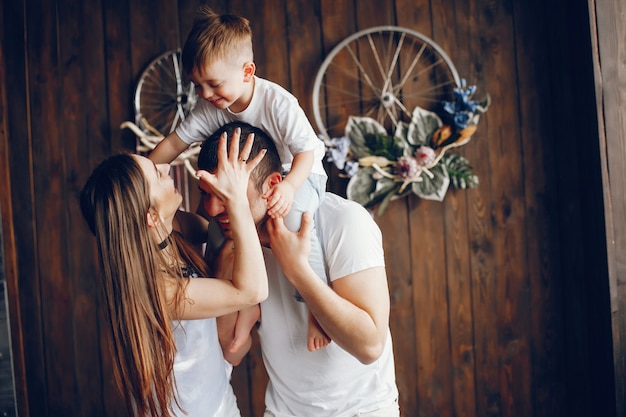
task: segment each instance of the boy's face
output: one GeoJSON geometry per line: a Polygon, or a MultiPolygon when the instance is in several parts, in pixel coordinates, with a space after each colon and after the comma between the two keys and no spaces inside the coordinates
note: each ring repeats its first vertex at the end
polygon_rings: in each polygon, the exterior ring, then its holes
{"type": "Polygon", "coordinates": [[[244,110],[248,105],[252,97],[253,82],[252,82],[255,69],[254,63],[248,62],[241,64],[236,59],[221,59],[209,63],[198,69],[194,69],[190,75],[190,79],[194,83],[198,96],[208,101],[217,108],[223,110],[229,108],[234,112],[239,112],[244,110]]]}

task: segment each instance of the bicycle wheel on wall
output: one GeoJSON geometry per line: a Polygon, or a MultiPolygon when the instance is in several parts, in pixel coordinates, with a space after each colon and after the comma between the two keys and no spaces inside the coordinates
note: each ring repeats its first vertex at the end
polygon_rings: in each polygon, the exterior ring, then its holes
{"type": "MultiPolygon", "coordinates": [[[[181,121],[185,119],[196,103],[198,98],[193,84],[182,70],[181,55],[181,49],[166,52],[151,61],[141,75],[135,90],[134,102],[135,112],[135,124],[140,131],[135,132],[138,138],[136,151],[141,154],[145,154],[154,148],[161,140],[175,129],[181,121]]],[[[189,212],[190,208],[190,176],[194,176],[196,169],[195,164],[200,148],[199,144],[193,144],[173,161],[170,174],[174,179],[176,186],[184,197],[183,208],[189,212]]]]}
{"type": "Polygon", "coordinates": [[[165,53],[154,59],[146,68],[141,75],[135,91],[134,104],[135,108],[136,124],[146,131],[151,130],[150,126],[164,136],[172,132],[181,121],[185,119],[189,112],[195,105],[198,99],[193,84],[182,70],[181,50],[173,50],[165,53]]]}
{"type": "Polygon", "coordinates": [[[453,89],[460,84],[459,76],[451,60],[436,42],[415,31],[397,26],[378,26],[357,32],[340,42],[329,54],[323,62],[316,76],[313,89],[313,110],[316,125],[322,135],[328,138],[342,136],[348,116],[368,116],[375,119],[392,132],[399,121],[408,120],[415,106],[434,111],[442,100],[452,100],[453,89]]]}

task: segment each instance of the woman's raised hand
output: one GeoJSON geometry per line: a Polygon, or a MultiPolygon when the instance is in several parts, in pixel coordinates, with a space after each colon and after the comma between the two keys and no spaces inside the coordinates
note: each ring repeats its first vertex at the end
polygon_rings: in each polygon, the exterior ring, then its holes
{"type": "Polygon", "coordinates": [[[248,160],[254,139],[254,134],[249,134],[244,145],[243,149],[239,150],[241,128],[236,128],[231,139],[230,149],[227,153],[227,133],[225,132],[220,136],[218,146],[218,165],[215,173],[211,173],[204,170],[198,170],[196,173],[197,178],[203,183],[209,186],[211,190],[216,196],[225,201],[232,199],[236,194],[246,193],[250,174],[263,158],[266,152],[265,148],[255,156],[252,160],[248,160]]]}

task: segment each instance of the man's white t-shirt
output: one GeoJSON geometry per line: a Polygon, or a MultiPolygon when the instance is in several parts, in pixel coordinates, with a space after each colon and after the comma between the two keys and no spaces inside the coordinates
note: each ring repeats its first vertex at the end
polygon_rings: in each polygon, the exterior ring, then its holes
{"type": "MultiPolygon", "coordinates": [[[[360,412],[372,411],[393,403],[398,398],[391,336],[389,331],[384,351],[377,361],[368,365],[363,364],[333,342],[324,348],[313,352],[307,351],[307,334],[308,312],[306,305],[293,299],[294,287],[283,274],[270,249],[263,248],[269,280],[269,297],[261,305],[262,317],[259,332],[264,361],[269,377],[265,400],[267,409],[277,417],[352,417],[360,412]]],[[[361,205],[327,192],[316,214],[315,222],[325,254],[328,276],[331,281],[368,268],[384,266],[384,257],[380,230],[367,211],[361,205]]]]}

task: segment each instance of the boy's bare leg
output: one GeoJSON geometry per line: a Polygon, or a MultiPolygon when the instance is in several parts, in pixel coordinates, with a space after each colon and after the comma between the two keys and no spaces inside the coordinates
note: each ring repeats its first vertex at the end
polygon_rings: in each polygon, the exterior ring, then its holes
{"type": "MultiPolygon", "coordinates": [[[[235,323],[233,339],[227,349],[231,352],[235,352],[247,342],[250,336],[250,332],[260,317],[260,306],[256,305],[237,312],[237,318],[235,323]]],[[[234,247],[231,241],[227,241],[223,246],[219,256],[219,261],[217,271],[217,278],[232,280],[233,265],[234,247]]]]}
{"type": "Polygon", "coordinates": [[[234,337],[229,348],[230,352],[236,352],[248,340],[251,331],[260,317],[261,313],[259,304],[242,310],[238,312],[234,333],[234,337]]]}
{"type": "Polygon", "coordinates": [[[312,352],[316,350],[321,349],[328,345],[331,341],[319,324],[311,312],[309,310],[308,329],[308,339],[307,346],[308,350],[312,352]]]}

